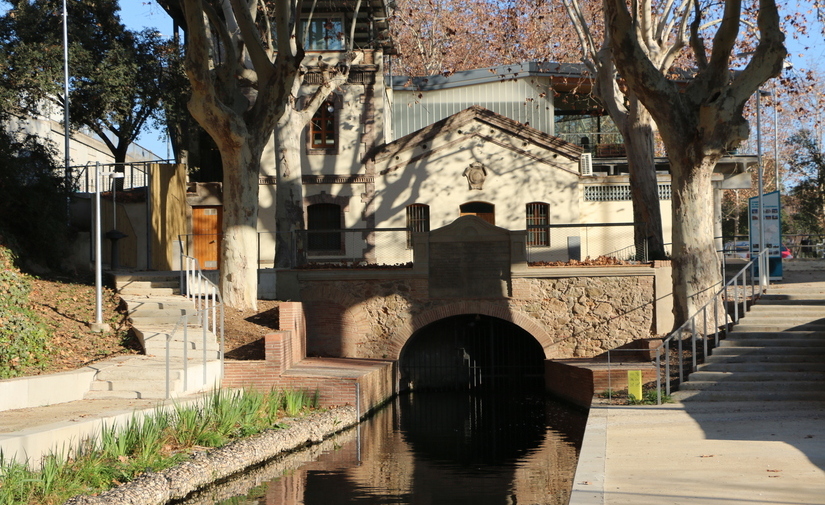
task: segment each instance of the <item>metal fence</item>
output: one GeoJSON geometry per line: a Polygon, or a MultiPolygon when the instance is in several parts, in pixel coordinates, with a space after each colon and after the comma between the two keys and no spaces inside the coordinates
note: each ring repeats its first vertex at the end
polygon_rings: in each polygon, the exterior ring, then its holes
{"type": "Polygon", "coordinates": [[[635,242],[635,228],[642,225],[631,223],[599,223],[586,225],[576,224],[530,225],[527,230],[528,236],[526,250],[528,263],[544,263],[578,261],[583,261],[588,258],[595,259],[603,256],[620,260],[645,262],[649,260],[647,241],[635,242]]]}
{"type": "Polygon", "coordinates": [[[95,170],[98,165],[101,172],[122,172],[125,177],[116,181],[106,178],[102,180],[100,191],[111,191],[116,183],[118,189],[131,189],[149,186],[149,164],[166,163],[166,161],[150,161],[103,164],[89,163],[85,165],[72,167],[73,191],[83,193],[93,193],[97,190],[96,185],[95,170]]]}
{"type": "MultiPolygon", "coordinates": [[[[307,266],[312,265],[362,266],[369,265],[397,265],[411,263],[413,259],[413,249],[408,246],[408,237],[411,232],[405,228],[364,228],[358,229],[323,230],[313,231],[304,230],[286,233],[268,232],[257,232],[256,246],[258,255],[258,269],[275,268],[277,264],[278,237],[282,239],[282,253],[288,255],[283,264],[307,266]]],[[[193,256],[205,254],[208,258],[204,270],[219,269],[220,245],[223,239],[223,234],[209,235],[186,234],[179,237],[183,254],[193,256]]]]}

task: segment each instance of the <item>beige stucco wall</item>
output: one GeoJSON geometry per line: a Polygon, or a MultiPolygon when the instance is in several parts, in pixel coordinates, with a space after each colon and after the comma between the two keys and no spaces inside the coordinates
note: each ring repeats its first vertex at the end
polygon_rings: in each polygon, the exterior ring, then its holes
{"type": "MultiPolygon", "coordinates": [[[[338,144],[338,154],[308,154],[304,148],[301,154],[302,171],[304,176],[339,176],[364,175],[368,168],[362,163],[372,144],[383,143],[385,135],[383,114],[386,108],[382,82],[383,68],[383,54],[379,51],[365,51],[360,63],[374,65],[374,83],[367,79],[360,82],[350,82],[336,90],[331,98],[336,105],[338,144]]],[[[268,143],[262,157],[258,220],[260,263],[261,268],[271,267],[274,262],[276,217],[276,187],[274,183],[276,172],[274,142],[274,137],[268,143]]],[[[361,195],[371,191],[364,182],[352,184],[348,183],[309,183],[304,185],[305,212],[307,206],[332,198],[336,203],[344,200],[344,228],[362,228],[366,226],[363,219],[367,202],[361,195]],[[326,195],[317,200],[318,195],[326,195]]],[[[317,86],[305,86],[301,88],[300,94],[305,97],[313,93],[317,86]]],[[[315,60],[319,53],[313,53],[307,57],[315,60]]],[[[356,71],[356,66],[351,74],[351,81],[356,71]]],[[[323,53],[330,57],[337,53],[323,53]]],[[[306,128],[302,134],[306,139],[306,128]]]]}

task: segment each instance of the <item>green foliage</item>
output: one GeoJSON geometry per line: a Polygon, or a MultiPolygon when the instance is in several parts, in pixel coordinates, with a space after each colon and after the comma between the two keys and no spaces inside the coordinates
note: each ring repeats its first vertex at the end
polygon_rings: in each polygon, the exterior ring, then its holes
{"type": "Polygon", "coordinates": [[[802,130],[789,139],[789,143],[795,147],[790,162],[790,173],[795,182],[790,192],[790,205],[794,208],[794,212],[789,213],[789,220],[784,223],[785,231],[802,234],[822,234],[825,230],[825,163],[825,155],[817,144],[815,136],[809,130],[802,130]]]}
{"type": "MultiPolygon", "coordinates": [[[[67,254],[69,240],[67,222],[67,191],[63,180],[54,162],[53,151],[40,143],[34,137],[15,135],[0,128],[0,235],[14,237],[18,254],[32,262],[58,267],[67,254]]],[[[0,242],[10,245],[7,241],[0,242]]]]}
{"type": "MultiPolygon", "coordinates": [[[[62,503],[70,497],[79,494],[99,493],[119,483],[129,481],[144,471],[159,471],[186,459],[191,452],[203,446],[218,447],[234,439],[259,433],[267,429],[281,429],[276,420],[285,412],[287,394],[283,392],[231,391],[219,390],[208,394],[198,405],[176,405],[172,412],[159,409],[144,418],[134,414],[122,429],[103,425],[97,443],[89,442],[67,458],[61,453],[45,456],[39,471],[30,470],[26,465],[4,459],[0,451],[0,504],[29,504],[48,505],[62,503]]],[[[315,400],[312,395],[301,393],[292,396],[303,398],[305,402],[299,412],[304,411],[315,400]]]]}
{"type": "Polygon", "coordinates": [[[0,350],[0,378],[8,378],[20,375],[25,368],[39,365],[47,353],[47,332],[44,326],[40,323],[36,313],[31,309],[29,300],[30,286],[28,278],[14,267],[12,253],[0,244],[0,350]]]}
{"type": "MultiPolygon", "coordinates": [[[[644,391],[641,399],[637,399],[634,395],[628,393],[628,404],[633,405],[654,405],[658,404],[658,397],[656,389],[649,389],[644,391]]],[[[661,399],[662,404],[669,403],[673,401],[671,396],[663,393],[662,392],[661,399]]]]}
{"type": "MultiPolygon", "coordinates": [[[[162,110],[160,103],[165,92],[177,94],[177,89],[161,86],[167,42],[161,39],[156,31],[131,32],[120,22],[118,0],[74,1],[68,10],[69,46],[69,66],[71,70],[69,110],[73,127],[87,127],[97,134],[110,150],[117,162],[123,162],[129,146],[148,124],[160,117],[162,110]]],[[[61,0],[30,0],[16,3],[0,19],[0,103],[4,110],[15,110],[22,115],[39,112],[48,101],[62,108],[64,103],[63,74],[62,6],[61,0]]]]}

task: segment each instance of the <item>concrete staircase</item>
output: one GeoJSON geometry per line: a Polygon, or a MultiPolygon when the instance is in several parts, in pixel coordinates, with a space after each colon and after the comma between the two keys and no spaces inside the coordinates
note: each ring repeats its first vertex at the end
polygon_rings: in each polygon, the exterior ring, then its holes
{"type": "Polygon", "coordinates": [[[170,395],[177,396],[211,388],[220,378],[220,352],[216,334],[202,327],[194,304],[184,296],[179,295],[179,274],[175,272],[142,272],[132,274],[114,275],[115,286],[126,306],[135,334],[143,347],[146,356],[131,356],[99,370],[85,398],[164,398],[166,394],[166,360],[168,340],[170,363],[170,395]],[[188,325],[183,324],[182,317],[188,314],[188,325]],[[208,371],[204,380],[204,367],[208,371]],[[204,349],[206,360],[204,364],[204,349]]]}
{"type": "Polygon", "coordinates": [[[689,375],[688,379],[673,396],[680,401],[704,401],[825,400],[825,287],[815,284],[804,286],[793,284],[785,286],[775,284],[750,310],[697,370],[689,375]]]}

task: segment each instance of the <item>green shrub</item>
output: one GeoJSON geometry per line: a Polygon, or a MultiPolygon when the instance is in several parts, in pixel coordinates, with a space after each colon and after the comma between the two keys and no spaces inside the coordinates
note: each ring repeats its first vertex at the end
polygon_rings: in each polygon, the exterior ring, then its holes
{"type": "Polygon", "coordinates": [[[41,365],[47,350],[47,331],[40,321],[38,315],[32,310],[29,299],[30,287],[29,278],[14,267],[13,256],[9,249],[0,245],[0,350],[0,378],[9,378],[21,375],[26,368],[41,365]]]}

